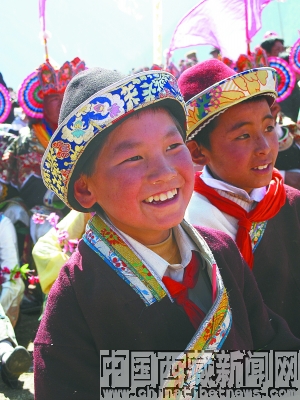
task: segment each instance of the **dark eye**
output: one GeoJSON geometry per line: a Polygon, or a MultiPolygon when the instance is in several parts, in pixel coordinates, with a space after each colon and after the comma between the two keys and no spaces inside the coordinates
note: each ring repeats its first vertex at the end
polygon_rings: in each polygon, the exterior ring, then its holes
{"type": "Polygon", "coordinates": [[[273,126],[268,126],[266,129],[267,132],[271,132],[276,128],[273,126]]]}
{"type": "Polygon", "coordinates": [[[244,134],[243,134],[237,137],[236,139],[238,140],[242,140],[250,137],[251,136],[247,133],[246,133],[244,134]]]}
{"type": "Polygon", "coordinates": [[[125,162],[136,161],[142,159],[142,157],[140,156],[136,156],[129,158],[123,161],[125,162]]]}
{"type": "Polygon", "coordinates": [[[167,151],[168,150],[174,149],[182,145],[182,143],[175,143],[167,147],[167,151]]]}

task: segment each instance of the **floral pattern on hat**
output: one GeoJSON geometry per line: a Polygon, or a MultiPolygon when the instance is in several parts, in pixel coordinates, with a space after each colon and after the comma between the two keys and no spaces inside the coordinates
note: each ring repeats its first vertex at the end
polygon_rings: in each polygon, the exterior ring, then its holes
{"type": "Polygon", "coordinates": [[[276,72],[271,68],[265,67],[242,72],[225,79],[208,88],[191,99],[186,103],[187,107],[187,140],[190,140],[211,120],[229,107],[233,106],[245,100],[258,95],[264,95],[275,98],[277,97],[277,87],[276,72]]]}
{"type": "Polygon", "coordinates": [[[127,77],[120,81],[96,93],[84,102],[67,117],[59,126],[53,135],[44,155],[42,162],[42,174],[45,185],[51,190],[68,205],[68,186],[72,175],[79,159],[87,146],[93,138],[118,121],[127,114],[165,99],[170,99],[179,103],[185,113],[185,104],[182,96],[178,88],[176,79],[170,74],[164,71],[143,71],[142,73],[127,77]]]}

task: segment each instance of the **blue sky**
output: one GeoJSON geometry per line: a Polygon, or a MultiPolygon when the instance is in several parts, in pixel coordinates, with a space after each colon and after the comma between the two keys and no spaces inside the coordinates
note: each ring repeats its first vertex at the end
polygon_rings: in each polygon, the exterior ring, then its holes
{"type": "MultiPolygon", "coordinates": [[[[133,67],[152,66],[152,0],[46,0],[46,29],[50,31],[51,37],[48,41],[49,55],[60,67],[66,60],[70,61],[77,56],[83,59],[88,67],[101,66],[107,68],[116,69],[127,74],[133,67]]],[[[41,30],[38,13],[38,0],[1,0],[0,47],[0,69],[7,84],[17,90],[25,77],[36,69],[45,59],[44,47],[38,37],[41,30]]],[[[287,45],[292,45],[299,36],[300,0],[287,0],[280,2],[273,0],[262,12],[262,28],[253,39],[251,45],[252,49],[261,42],[265,31],[275,31],[284,38],[287,45]]],[[[180,19],[192,8],[199,3],[199,0],[163,0],[163,46],[163,50],[168,48],[175,28],[180,19]]],[[[175,64],[189,51],[196,50],[199,60],[209,59],[210,46],[199,46],[195,48],[190,48],[175,51],[173,57],[175,64]]]]}

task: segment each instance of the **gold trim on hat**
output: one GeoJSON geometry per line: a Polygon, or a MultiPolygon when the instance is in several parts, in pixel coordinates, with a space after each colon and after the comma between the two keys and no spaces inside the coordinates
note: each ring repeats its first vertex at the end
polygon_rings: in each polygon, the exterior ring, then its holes
{"type": "Polygon", "coordinates": [[[201,131],[205,125],[222,112],[230,107],[248,99],[260,95],[264,95],[272,97],[274,101],[277,97],[276,87],[277,83],[276,76],[276,72],[273,68],[265,67],[250,70],[234,75],[219,82],[206,89],[192,98],[186,103],[187,109],[187,140],[191,140],[195,135],[201,131]]]}
{"type": "Polygon", "coordinates": [[[44,154],[41,165],[42,175],[46,187],[53,191],[64,203],[71,207],[68,201],[69,183],[78,161],[89,144],[96,136],[130,113],[160,101],[169,99],[178,102],[182,108],[184,118],[186,109],[184,100],[178,88],[176,78],[166,71],[144,71],[137,74],[129,76],[97,92],[84,101],[65,118],[54,133],[44,154]]]}

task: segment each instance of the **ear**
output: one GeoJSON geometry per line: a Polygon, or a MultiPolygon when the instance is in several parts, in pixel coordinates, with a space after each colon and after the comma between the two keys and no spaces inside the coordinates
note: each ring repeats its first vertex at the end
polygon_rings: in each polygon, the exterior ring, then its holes
{"type": "Polygon", "coordinates": [[[75,198],[81,206],[87,209],[89,209],[96,203],[96,199],[93,193],[94,192],[90,190],[88,177],[84,176],[86,175],[82,175],[75,181],[74,186],[74,196],[75,198]]]}
{"type": "Polygon", "coordinates": [[[193,140],[186,142],[186,144],[192,157],[192,159],[195,164],[202,165],[207,165],[209,161],[209,160],[206,153],[207,153],[207,149],[202,146],[204,145],[201,145],[197,144],[197,142],[193,140]]]}

